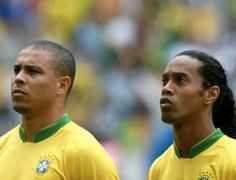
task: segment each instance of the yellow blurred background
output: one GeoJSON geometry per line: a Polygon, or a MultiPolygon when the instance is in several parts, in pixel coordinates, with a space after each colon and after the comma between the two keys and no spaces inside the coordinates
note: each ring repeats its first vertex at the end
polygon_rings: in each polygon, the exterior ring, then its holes
{"type": "Polygon", "coordinates": [[[27,43],[37,39],[46,39],[55,41],[64,45],[70,49],[76,57],[77,65],[77,73],[74,86],[66,109],[74,121],[91,132],[103,145],[114,159],[119,171],[122,180],[141,180],[146,179],[149,166],[173,141],[171,127],[161,122],[159,106],[159,99],[161,86],[160,77],[165,66],[174,55],[183,50],[194,49],[205,51],[215,56],[223,65],[227,71],[229,82],[235,94],[236,88],[236,0],[230,0],[221,1],[213,0],[100,0],[1,0],[0,5],[0,105],[0,136],[20,122],[20,117],[11,109],[10,90],[10,79],[13,74],[13,66],[18,52],[27,43]]]}

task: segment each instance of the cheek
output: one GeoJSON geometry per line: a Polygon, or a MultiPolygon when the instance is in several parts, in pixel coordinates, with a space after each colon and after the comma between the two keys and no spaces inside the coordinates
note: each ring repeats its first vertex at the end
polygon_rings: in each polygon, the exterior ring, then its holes
{"type": "Polygon", "coordinates": [[[195,92],[185,92],[184,94],[184,92],[179,95],[178,98],[177,103],[178,101],[179,106],[182,106],[187,109],[198,106],[202,103],[203,99],[202,95],[198,92],[194,91],[195,92]]]}
{"type": "Polygon", "coordinates": [[[31,88],[32,92],[33,93],[37,96],[47,96],[47,95],[52,93],[55,89],[51,83],[39,83],[37,84],[36,84],[31,88]]]}
{"type": "Polygon", "coordinates": [[[31,79],[27,84],[29,90],[32,96],[37,97],[37,99],[43,98],[45,101],[45,97],[49,98],[51,99],[55,93],[56,89],[56,80],[49,76],[46,77],[34,79],[31,79]]]}

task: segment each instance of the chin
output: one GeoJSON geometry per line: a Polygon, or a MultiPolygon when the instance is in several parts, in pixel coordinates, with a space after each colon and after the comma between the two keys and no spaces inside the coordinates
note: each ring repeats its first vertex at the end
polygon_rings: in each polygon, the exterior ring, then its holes
{"type": "Polygon", "coordinates": [[[29,111],[29,108],[22,106],[13,106],[13,109],[20,114],[23,114],[29,111]]]}
{"type": "Polygon", "coordinates": [[[169,113],[164,113],[166,114],[162,114],[162,121],[165,123],[169,124],[173,124],[175,121],[175,119],[173,115],[169,113]]]}

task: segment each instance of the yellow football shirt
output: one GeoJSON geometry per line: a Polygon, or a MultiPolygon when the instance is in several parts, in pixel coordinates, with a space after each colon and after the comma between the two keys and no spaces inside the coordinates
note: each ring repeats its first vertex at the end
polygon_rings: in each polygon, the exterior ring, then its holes
{"type": "Polygon", "coordinates": [[[171,145],[166,151],[165,153],[155,160],[150,169],[149,174],[149,180],[236,180],[236,140],[226,136],[222,133],[220,129],[218,129],[212,133],[212,134],[202,141],[194,146],[192,148],[189,155],[189,158],[181,158],[178,149],[175,145],[171,145]]]}
{"type": "Polygon", "coordinates": [[[34,142],[26,142],[24,131],[19,125],[0,138],[0,180],[30,180],[34,179],[53,180],[119,180],[117,171],[112,159],[104,149],[92,135],[87,131],[71,121],[67,113],[63,118],[59,119],[56,123],[36,133],[34,138],[34,142]]]}

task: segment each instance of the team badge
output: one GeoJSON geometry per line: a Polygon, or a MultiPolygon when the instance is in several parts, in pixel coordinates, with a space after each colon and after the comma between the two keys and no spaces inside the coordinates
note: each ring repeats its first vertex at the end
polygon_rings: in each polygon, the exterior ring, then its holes
{"type": "Polygon", "coordinates": [[[38,163],[36,169],[36,174],[39,175],[43,175],[47,173],[50,166],[53,160],[54,159],[49,156],[44,156],[46,157],[41,157],[41,159],[38,163]]]}
{"type": "Polygon", "coordinates": [[[200,173],[198,177],[198,180],[214,180],[215,178],[214,177],[210,172],[206,171],[201,173],[200,173]]]}
{"type": "Polygon", "coordinates": [[[36,172],[38,175],[42,175],[46,173],[49,167],[50,163],[50,161],[48,160],[41,160],[38,164],[37,169],[36,167],[36,172]]]}

